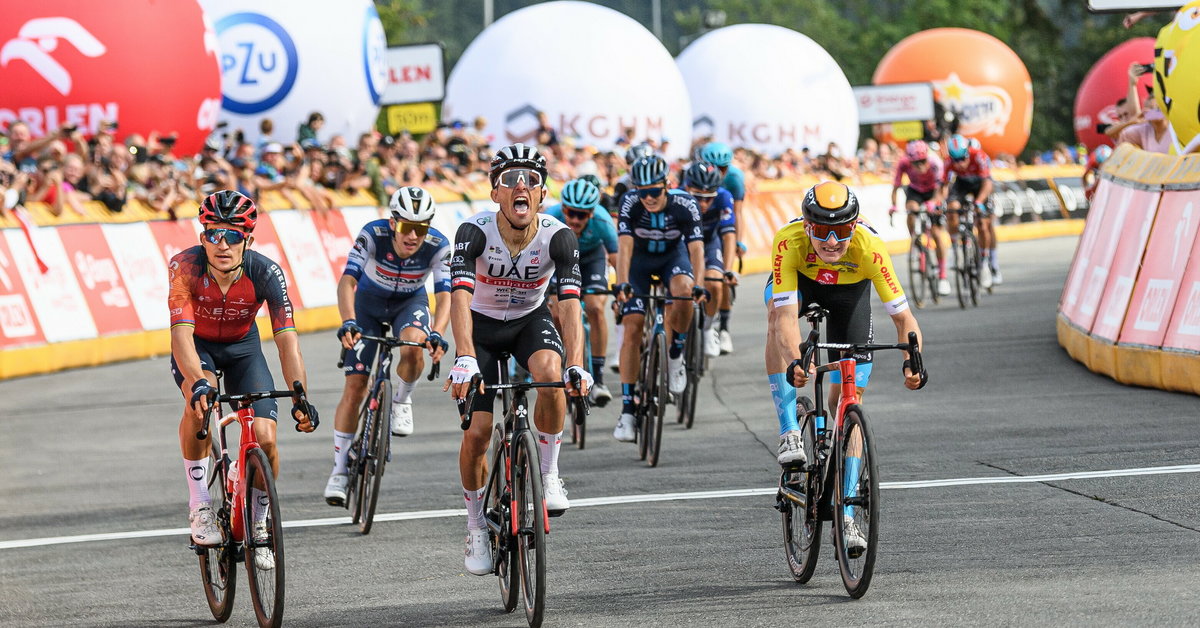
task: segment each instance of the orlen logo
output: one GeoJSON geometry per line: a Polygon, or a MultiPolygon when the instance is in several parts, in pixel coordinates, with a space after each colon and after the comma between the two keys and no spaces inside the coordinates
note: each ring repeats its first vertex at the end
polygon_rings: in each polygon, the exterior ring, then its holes
{"type": "Polygon", "coordinates": [[[108,50],[100,41],[75,20],[64,17],[32,18],[19,29],[18,37],[6,42],[0,52],[0,65],[7,65],[9,61],[18,59],[24,61],[63,96],[70,94],[72,84],[71,76],[63,66],[49,54],[56,50],[61,39],[72,45],[85,56],[94,58],[102,55],[108,50]]]}
{"type": "Polygon", "coordinates": [[[369,3],[365,19],[363,38],[363,53],[364,71],[368,88],[374,105],[378,105],[380,101],[383,90],[387,84],[389,68],[386,57],[387,44],[385,33],[374,3],[369,3]]]}
{"type": "Polygon", "coordinates": [[[945,80],[932,81],[939,101],[958,114],[960,122],[959,132],[965,136],[982,135],[1003,135],[1012,114],[1012,100],[1009,94],[1002,88],[992,85],[975,86],[964,83],[956,73],[952,72],[945,80]]]}
{"type": "Polygon", "coordinates": [[[296,48],[290,36],[277,22],[259,13],[243,12],[229,15],[218,21],[215,26],[222,50],[221,60],[223,108],[232,112],[245,115],[263,112],[277,105],[288,95],[295,82],[298,70],[298,58],[296,48]]]}

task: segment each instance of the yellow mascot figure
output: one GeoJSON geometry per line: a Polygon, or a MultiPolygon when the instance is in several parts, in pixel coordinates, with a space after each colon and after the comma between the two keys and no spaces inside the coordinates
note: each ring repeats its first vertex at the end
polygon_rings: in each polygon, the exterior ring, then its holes
{"type": "Polygon", "coordinates": [[[1175,153],[1200,152],[1200,0],[1194,0],[1179,9],[1170,23],[1161,29],[1156,40],[1157,55],[1155,61],[1156,86],[1155,96],[1161,110],[1165,112],[1170,123],[1175,153]]]}

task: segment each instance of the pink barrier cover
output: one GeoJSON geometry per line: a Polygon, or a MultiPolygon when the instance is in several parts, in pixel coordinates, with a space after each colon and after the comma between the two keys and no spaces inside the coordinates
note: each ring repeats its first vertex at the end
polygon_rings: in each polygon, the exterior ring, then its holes
{"type": "Polygon", "coordinates": [[[1142,261],[1142,265],[1119,338],[1119,343],[1155,347],[1162,347],[1183,275],[1189,264],[1195,263],[1197,253],[1193,251],[1200,222],[1200,191],[1167,191],[1162,194],[1154,226],[1142,261]]]}
{"type": "MultiPolygon", "coordinates": [[[[1119,225],[1115,232],[1104,234],[1115,241],[1116,248],[1109,266],[1108,274],[1091,331],[1091,335],[1114,343],[1125,317],[1151,229],[1155,221],[1156,210],[1161,192],[1134,190],[1132,196],[1125,195],[1124,206],[1125,217],[1123,225],[1119,225]]],[[[1123,198],[1119,193],[1115,198],[1123,198]]]]}

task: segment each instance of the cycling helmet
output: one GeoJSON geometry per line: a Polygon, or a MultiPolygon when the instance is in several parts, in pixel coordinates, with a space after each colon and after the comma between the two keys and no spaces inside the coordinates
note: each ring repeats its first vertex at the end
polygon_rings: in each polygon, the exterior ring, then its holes
{"type": "Polygon", "coordinates": [[[833,181],[825,181],[813,187],[806,193],[802,205],[803,219],[811,224],[832,225],[840,225],[856,221],[859,215],[859,204],[857,198],[847,186],[841,183],[833,181]]]}
{"type": "Polygon", "coordinates": [[[982,144],[977,138],[973,137],[968,140],[970,147],[974,148],[978,150],[982,150],[982,144]]]}
{"type": "Polygon", "coordinates": [[[537,171],[541,176],[544,184],[547,178],[546,160],[535,147],[521,143],[517,143],[501,148],[490,161],[489,177],[494,188],[499,175],[502,171],[512,168],[528,168],[537,171]]]}
{"type": "Polygon", "coordinates": [[[947,141],[947,150],[951,159],[958,160],[965,158],[969,154],[970,143],[965,137],[960,134],[955,134],[947,141]]]}
{"type": "Polygon", "coordinates": [[[1112,147],[1105,145],[1101,145],[1095,149],[1094,154],[1095,163],[1099,165],[1104,163],[1112,155],[1113,151],[1112,147]]]}
{"type": "Polygon", "coordinates": [[[561,200],[564,206],[586,210],[594,210],[600,203],[600,189],[583,178],[578,178],[567,183],[562,189],[561,200]]]}
{"type": "Polygon", "coordinates": [[[203,224],[226,223],[242,229],[248,232],[252,232],[256,224],[257,218],[257,209],[253,201],[248,197],[234,190],[221,190],[207,196],[201,204],[198,216],[199,221],[203,224]]]}
{"type": "Polygon", "coordinates": [[[436,205],[431,195],[420,187],[411,186],[398,189],[391,197],[389,205],[392,218],[397,221],[420,222],[429,222],[433,218],[436,211],[436,205]]]}
{"type": "Polygon", "coordinates": [[[655,155],[643,157],[638,159],[633,165],[630,172],[632,181],[635,186],[645,186],[654,184],[665,180],[668,172],[668,164],[662,157],[655,155]]]}
{"type": "Polygon", "coordinates": [[[707,192],[716,190],[721,184],[723,177],[717,168],[710,163],[703,161],[696,161],[685,172],[685,187],[690,187],[702,190],[707,192]]]}
{"type": "Polygon", "coordinates": [[[704,146],[700,153],[701,159],[710,163],[720,168],[728,167],[732,162],[733,156],[733,152],[727,144],[719,142],[710,142],[704,146]]]}
{"type": "Polygon", "coordinates": [[[641,143],[630,147],[625,154],[625,159],[626,163],[631,165],[639,159],[643,157],[650,156],[654,154],[652,147],[645,143],[641,143]]]}
{"type": "Polygon", "coordinates": [[[926,160],[928,156],[928,145],[923,140],[912,140],[907,145],[906,152],[907,158],[911,161],[919,161],[926,160]]]}
{"type": "Polygon", "coordinates": [[[577,178],[586,181],[592,184],[602,193],[603,193],[605,187],[598,176],[593,174],[585,174],[580,176],[577,178]]]}

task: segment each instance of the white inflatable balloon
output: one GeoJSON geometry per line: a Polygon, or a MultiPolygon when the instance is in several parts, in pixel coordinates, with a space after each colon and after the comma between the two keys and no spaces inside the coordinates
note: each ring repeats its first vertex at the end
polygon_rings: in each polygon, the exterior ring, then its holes
{"type": "Polygon", "coordinates": [[[386,38],[374,4],[369,0],[341,0],[336,3],[319,0],[290,0],[286,2],[257,2],[250,0],[199,0],[218,37],[221,53],[223,103],[220,119],[229,123],[230,130],[241,128],[251,140],[259,138],[259,122],[268,117],[275,123],[272,139],[287,143],[296,140],[297,128],[315,111],[322,113],[326,122],[317,135],[324,144],[335,134],[344,135],[351,146],[357,141],[357,135],[373,128],[378,112],[379,97],[387,79],[386,38]]]}
{"type": "Polygon", "coordinates": [[[810,147],[815,155],[823,153],[829,142],[836,142],[844,155],[854,153],[859,133],[857,106],[850,84],[838,64],[821,46],[803,34],[778,26],[758,24],[741,24],[718,29],[699,38],[681,53],[677,62],[689,90],[694,118],[693,133],[696,137],[710,136],[729,145],[750,147],[774,156],[789,148],[810,147]]]}
{"type": "Polygon", "coordinates": [[[613,149],[624,127],[634,126],[637,139],[669,139],[671,157],[684,156],[689,149],[691,112],[687,90],[672,57],[659,41],[638,22],[619,12],[587,2],[559,1],[534,5],[508,14],[488,27],[469,45],[449,76],[442,114],[443,121],[462,120],[468,123],[478,115],[488,119],[487,132],[494,135],[493,147],[516,141],[532,141],[538,128],[537,111],[544,111],[560,138],[577,137],[579,145],[592,145],[603,150],[613,149]]]}

